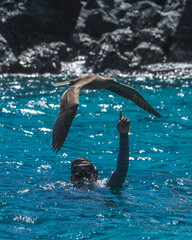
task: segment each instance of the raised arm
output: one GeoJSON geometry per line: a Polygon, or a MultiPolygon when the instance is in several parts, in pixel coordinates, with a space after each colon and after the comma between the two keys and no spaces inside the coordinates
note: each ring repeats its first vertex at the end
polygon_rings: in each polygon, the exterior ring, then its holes
{"type": "Polygon", "coordinates": [[[119,121],[117,125],[117,128],[119,132],[120,136],[119,145],[119,152],[117,162],[117,167],[115,171],[113,173],[107,184],[107,187],[122,187],[125,181],[126,176],[128,171],[129,163],[129,141],[128,136],[130,125],[130,121],[122,116],[122,110],[120,110],[119,117],[119,121]]]}

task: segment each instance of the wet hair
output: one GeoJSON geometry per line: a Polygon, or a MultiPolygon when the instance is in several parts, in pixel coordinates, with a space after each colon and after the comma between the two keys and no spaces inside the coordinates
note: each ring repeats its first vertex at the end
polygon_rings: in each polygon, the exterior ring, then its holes
{"type": "Polygon", "coordinates": [[[76,159],[72,162],[71,169],[74,167],[79,165],[83,163],[87,163],[93,165],[92,162],[85,158],[78,158],[76,159]]]}

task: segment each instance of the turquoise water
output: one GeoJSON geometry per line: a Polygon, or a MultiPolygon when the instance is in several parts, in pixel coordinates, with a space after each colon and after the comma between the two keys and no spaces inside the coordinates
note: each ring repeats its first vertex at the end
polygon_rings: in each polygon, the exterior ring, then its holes
{"type": "Polygon", "coordinates": [[[54,88],[51,83],[62,80],[53,76],[45,77],[13,77],[0,78],[1,107],[0,116],[0,180],[0,239],[164,239],[192,239],[192,105],[192,77],[160,77],[147,76],[127,77],[118,79],[136,88],[151,104],[161,114],[170,118],[166,119],[158,119],[152,116],[132,103],[108,91],[97,91],[83,90],[80,97],[80,104],[78,112],[64,146],[58,154],[52,151],[51,146],[52,129],[59,110],[59,100],[66,87],[54,88]],[[123,115],[131,120],[130,137],[130,163],[129,172],[123,190],[111,190],[104,187],[105,182],[115,168],[118,149],[118,134],[116,127],[120,108],[123,110],[123,115]],[[70,164],[76,157],[87,157],[97,166],[99,173],[100,187],[95,187],[84,189],[77,188],[70,183],[70,164]]]}

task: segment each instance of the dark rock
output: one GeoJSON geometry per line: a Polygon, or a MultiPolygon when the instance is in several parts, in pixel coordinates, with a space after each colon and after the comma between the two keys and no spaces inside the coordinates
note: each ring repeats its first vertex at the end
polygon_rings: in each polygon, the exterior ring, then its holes
{"type": "Polygon", "coordinates": [[[86,33],[87,33],[92,36],[99,37],[104,33],[109,32],[111,32],[118,28],[118,22],[116,18],[112,14],[108,13],[102,9],[98,9],[91,12],[86,20],[86,27],[85,29],[86,33]]]}
{"type": "Polygon", "coordinates": [[[106,6],[110,7],[111,9],[112,7],[113,9],[114,5],[115,0],[102,0],[106,6]]]}
{"type": "Polygon", "coordinates": [[[161,6],[164,6],[167,0],[152,0],[153,2],[161,6]]]}
{"type": "Polygon", "coordinates": [[[134,49],[135,45],[135,37],[132,31],[128,29],[120,29],[110,33],[108,33],[104,34],[97,47],[94,53],[88,57],[87,62],[88,66],[92,65],[95,72],[103,71],[104,70],[108,68],[119,69],[124,69],[124,68],[128,69],[129,64],[131,61],[132,56],[131,51],[134,49]]]}
{"type": "MultiPolygon", "coordinates": [[[[151,0],[151,2],[155,3],[161,6],[165,6],[163,5],[165,4],[167,0],[151,0]]],[[[132,4],[136,3],[137,2],[142,1],[140,0],[126,0],[127,3],[132,4]]]]}
{"type": "Polygon", "coordinates": [[[192,6],[191,1],[187,0],[186,3],[183,13],[182,18],[181,16],[180,21],[175,33],[174,38],[175,39],[180,41],[189,43],[189,45],[192,41],[192,16],[191,14],[192,10],[192,6]]]}
{"type": "Polygon", "coordinates": [[[137,34],[137,38],[140,42],[142,40],[144,42],[148,42],[156,45],[159,46],[163,47],[166,42],[166,36],[164,35],[164,31],[162,29],[156,28],[143,28],[145,29],[141,29],[137,34]]]}
{"type": "Polygon", "coordinates": [[[105,8],[113,8],[114,6],[114,0],[88,0],[88,1],[85,7],[86,9],[90,9],[105,8]]]}
{"type": "Polygon", "coordinates": [[[70,67],[75,66],[75,61],[78,62],[77,73],[86,60],[86,68],[83,72],[91,70],[96,72],[103,71],[107,69],[117,69],[121,71],[128,71],[134,69],[140,69],[145,65],[168,61],[177,62],[192,61],[192,0],[182,0],[178,1],[174,0],[72,0],[68,1],[52,0],[0,0],[0,73],[5,72],[22,72],[31,73],[36,72],[43,73],[47,72],[58,73],[65,71],[70,67]]]}
{"type": "Polygon", "coordinates": [[[6,38],[14,52],[19,54],[19,53],[27,48],[42,42],[65,41],[69,39],[72,32],[76,24],[79,13],[81,7],[80,0],[61,1],[59,0],[40,0],[11,1],[1,0],[0,10],[1,14],[0,20],[1,24],[0,30],[3,36],[6,38]]]}
{"type": "Polygon", "coordinates": [[[161,12],[161,19],[158,24],[157,27],[164,32],[164,33],[167,37],[168,38],[174,35],[175,33],[180,20],[180,14],[176,11],[172,11],[168,12],[165,12],[167,13],[161,12]]]}
{"type": "MultiPolygon", "coordinates": [[[[108,45],[106,49],[101,49],[98,53],[98,55],[95,60],[97,61],[93,62],[92,61],[93,71],[96,72],[101,72],[106,70],[107,69],[113,69],[120,70],[129,69],[129,65],[130,61],[128,58],[122,56],[118,50],[115,51],[111,45],[108,45]]],[[[89,65],[90,67],[90,64],[89,65]]]]}
{"type": "Polygon", "coordinates": [[[187,62],[192,61],[192,43],[181,41],[175,41],[171,46],[169,50],[169,58],[170,62],[172,60],[179,62],[187,62]]]}
{"type": "Polygon", "coordinates": [[[153,44],[146,42],[141,42],[134,50],[134,55],[135,57],[133,58],[131,66],[133,67],[137,67],[142,65],[151,64],[155,63],[162,62],[164,58],[164,54],[163,50],[159,47],[153,44]]]}
{"type": "Polygon", "coordinates": [[[102,7],[98,1],[96,0],[90,0],[86,3],[88,4],[84,7],[87,9],[96,9],[102,7]]]}
{"type": "Polygon", "coordinates": [[[75,55],[83,55],[87,56],[88,55],[96,48],[97,44],[96,40],[92,39],[88,34],[84,33],[74,33],[71,38],[71,41],[73,50],[75,50],[77,54],[75,55]]]}
{"type": "Polygon", "coordinates": [[[191,16],[192,10],[192,6],[191,1],[187,0],[186,3],[183,14],[175,33],[171,40],[173,40],[169,50],[170,50],[169,55],[170,53],[170,60],[181,61],[179,62],[188,61],[192,61],[192,14],[191,16]]]}
{"type": "Polygon", "coordinates": [[[191,0],[187,0],[186,3],[183,13],[182,18],[181,16],[180,21],[174,36],[175,39],[183,41],[192,42],[192,9],[192,4],[191,0]]]}
{"type": "Polygon", "coordinates": [[[146,28],[155,27],[158,25],[157,24],[161,18],[160,12],[160,6],[150,1],[139,1],[135,3],[134,3],[124,17],[120,20],[120,24],[123,28],[127,27],[131,27],[131,29],[135,32],[139,31],[141,29],[146,28]]]}
{"type": "Polygon", "coordinates": [[[67,59],[67,55],[66,46],[64,43],[51,43],[49,44],[43,43],[27,50],[23,51],[19,57],[19,62],[21,66],[23,72],[31,73],[35,72],[40,73],[47,73],[45,72],[54,73],[59,73],[61,68],[60,61],[67,59]]]}
{"type": "Polygon", "coordinates": [[[0,34],[0,72],[4,73],[14,71],[17,66],[17,62],[18,62],[17,58],[10,47],[9,47],[7,42],[5,38],[0,34]]]}
{"type": "Polygon", "coordinates": [[[115,8],[111,10],[112,14],[114,14],[114,17],[115,15],[117,19],[122,19],[129,10],[131,8],[131,4],[127,3],[128,2],[118,1],[120,2],[116,2],[116,4],[115,8]]]}
{"type": "Polygon", "coordinates": [[[76,26],[74,31],[77,32],[85,33],[86,21],[87,18],[90,12],[90,10],[88,10],[83,7],[82,6],[80,13],[79,18],[78,18],[76,26]]]}
{"type": "Polygon", "coordinates": [[[182,12],[185,5],[186,0],[181,0],[177,1],[173,0],[167,0],[164,6],[163,11],[163,12],[176,11],[180,13],[182,12]]]}

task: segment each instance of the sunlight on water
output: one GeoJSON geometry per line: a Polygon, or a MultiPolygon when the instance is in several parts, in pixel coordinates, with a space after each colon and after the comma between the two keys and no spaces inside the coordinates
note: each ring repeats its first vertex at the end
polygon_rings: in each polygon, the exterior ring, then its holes
{"type": "Polygon", "coordinates": [[[51,150],[52,129],[58,114],[60,98],[66,87],[54,88],[51,83],[61,81],[61,77],[50,76],[46,77],[20,76],[1,77],[0,82],[1,101],[0,124],[0,135],[2,140],[0,144],[0,172],[1,176],[0,199],[1,214],[0,219],[0,239],[166,239],[192,239],[192,179],[191,175],[192,163],[192,124],[192,80],[190,76],[180,77],[159,75],[155,77],[151,74],[147,76],[142,75],[133,77],[121,77],[117,79],[137,89],[159,113],[169,118],[155,118],[131,102],[105,90],[97,91],[85,90],[81,92],[79,108],[65,144],[57,154],[51,150]],[[123,115],[131,120],[130,138],[130,162],[129,171],[124,188],[118,191],[105,188],[105,184],[116,166],[116,159],[118,152],[118,134],[116,128],[120,109],[124,110],[123,115]],[[76,157],[87,157],[97,166],[99,173],[99,180],[97,185],[83,189],[77,187],[70,183],[70,164],[76,157]]]}

